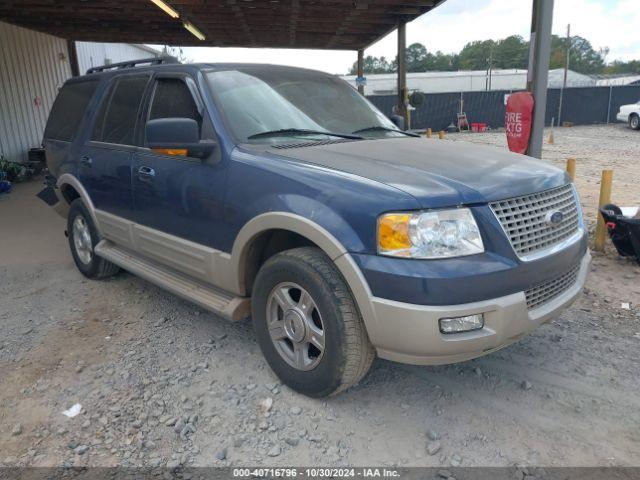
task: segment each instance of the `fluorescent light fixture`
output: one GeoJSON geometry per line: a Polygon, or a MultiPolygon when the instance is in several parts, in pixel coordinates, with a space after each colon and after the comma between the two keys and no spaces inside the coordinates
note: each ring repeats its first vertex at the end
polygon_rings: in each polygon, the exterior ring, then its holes
{"type": "Polygon", "coordinates": [[[197,38],[202,41],[206,38],[203,33],[192,24],[189,22],[184,21],[183,24],[184,28],[188,30],[191,33],[197,38]]]}
{"type": "Polygon", "coordinates": [[[178,12],[170,6],[163,1],[161,0],[150,0],[166,13],[173,18],[178,18],[179,16],[178,12]]]}

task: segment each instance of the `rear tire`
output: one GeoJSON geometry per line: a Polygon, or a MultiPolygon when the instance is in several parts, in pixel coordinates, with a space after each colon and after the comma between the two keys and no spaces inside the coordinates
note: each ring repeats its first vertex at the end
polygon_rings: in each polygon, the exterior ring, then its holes
{"type": "Polygon", "coordinates": [[[256,278],[252,295],[252,319],[259,344],[268,364],[284,384],[296,391],[312,397],[322,397],[339,393],[361,380],[368,371],[375,356],[375,351],[369,340],[360,314],[350,291],[331,260],[319,248],[305,247],[286,251],[273,256],[262,266],[256,278]]]}
{"type": "Polygon", "coordinates": [[[79,271],[85,276],[91,279],[103,279],[114,275],[119,272],[120,268],[116,265],[98,256],[94,252],[94,248],[101,239],[100,238],[92,218],[82,200],[78,198],[71,203],[68,215],[67,229],[70,248],[75,263],[79,271]]]}
{"type": "Polygon", "coordinates": [[[636,130],[640,130],[640,117],[639,115],[634,113],[630,115],[629,120],[629,125],[631,129],[636,130]]]}

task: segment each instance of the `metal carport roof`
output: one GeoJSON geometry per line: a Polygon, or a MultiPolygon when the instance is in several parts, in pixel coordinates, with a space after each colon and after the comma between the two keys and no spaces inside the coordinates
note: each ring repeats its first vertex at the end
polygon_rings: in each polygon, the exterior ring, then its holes
{"type": "Polygon", "coordinates": [[[148,0],[109,0],[97,1],[75,0],[22,0],[0,2],[0,20],[63,38],[83,41],[161,44],[188,46],[287,48],[357,50],[365,48],[396,28],[399,24],[409,22],[440,4],[443,0],[331,0],[327,1],[301,0],[166,0],[180,16],[174,19],[148,0]],[[191,23],[204,34],[205,40],[199,40],[183,27],[185,21],[191,23]]]}

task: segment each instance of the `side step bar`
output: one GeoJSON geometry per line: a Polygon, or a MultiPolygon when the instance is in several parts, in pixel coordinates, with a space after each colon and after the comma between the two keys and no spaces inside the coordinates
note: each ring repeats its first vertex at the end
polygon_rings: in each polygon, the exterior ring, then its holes
{"type": "Polygon", "coordinates": [[[157,263],[143,258],[106,240],[101,240],[94,249],[95,253],[101,257],[140,277],[231,321],[238,321],[248,317],[250,313],[250,297],[238,297],[224,291],[189,278],[157,263]]]}

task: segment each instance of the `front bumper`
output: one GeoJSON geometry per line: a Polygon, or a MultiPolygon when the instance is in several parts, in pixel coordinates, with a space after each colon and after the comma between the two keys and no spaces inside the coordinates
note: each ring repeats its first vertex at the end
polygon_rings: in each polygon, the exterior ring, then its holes
{"type": "Polygon", "coordinates": [[[627,122],[629,117],[629,115],[628,114],[624,114],[619,112],[616,116],[616,119],[620,122],[627,122]]]}
{"type": "Polygon", "coordinates": [[[379,357],[398,362],[422,365],[452,363],[467,360],[487,354],[513,343],[542,324],[555,317],[578,297],[584,285],[589,268],[591,257],[588,250],[580,262],[580,269],[575,283],[561,294],[537,308],[530,310],[527,307],[525,292],[520,292],[489,300],[450,306],[428,306],[405,303],[374,297],[372,301],[374,316],[378,319],[374,343],[379,357]],[[485,327],[479,330],[453,334],[442,334],[439,330],[439,318],[463,316],[484,313],[485,327]]]}

